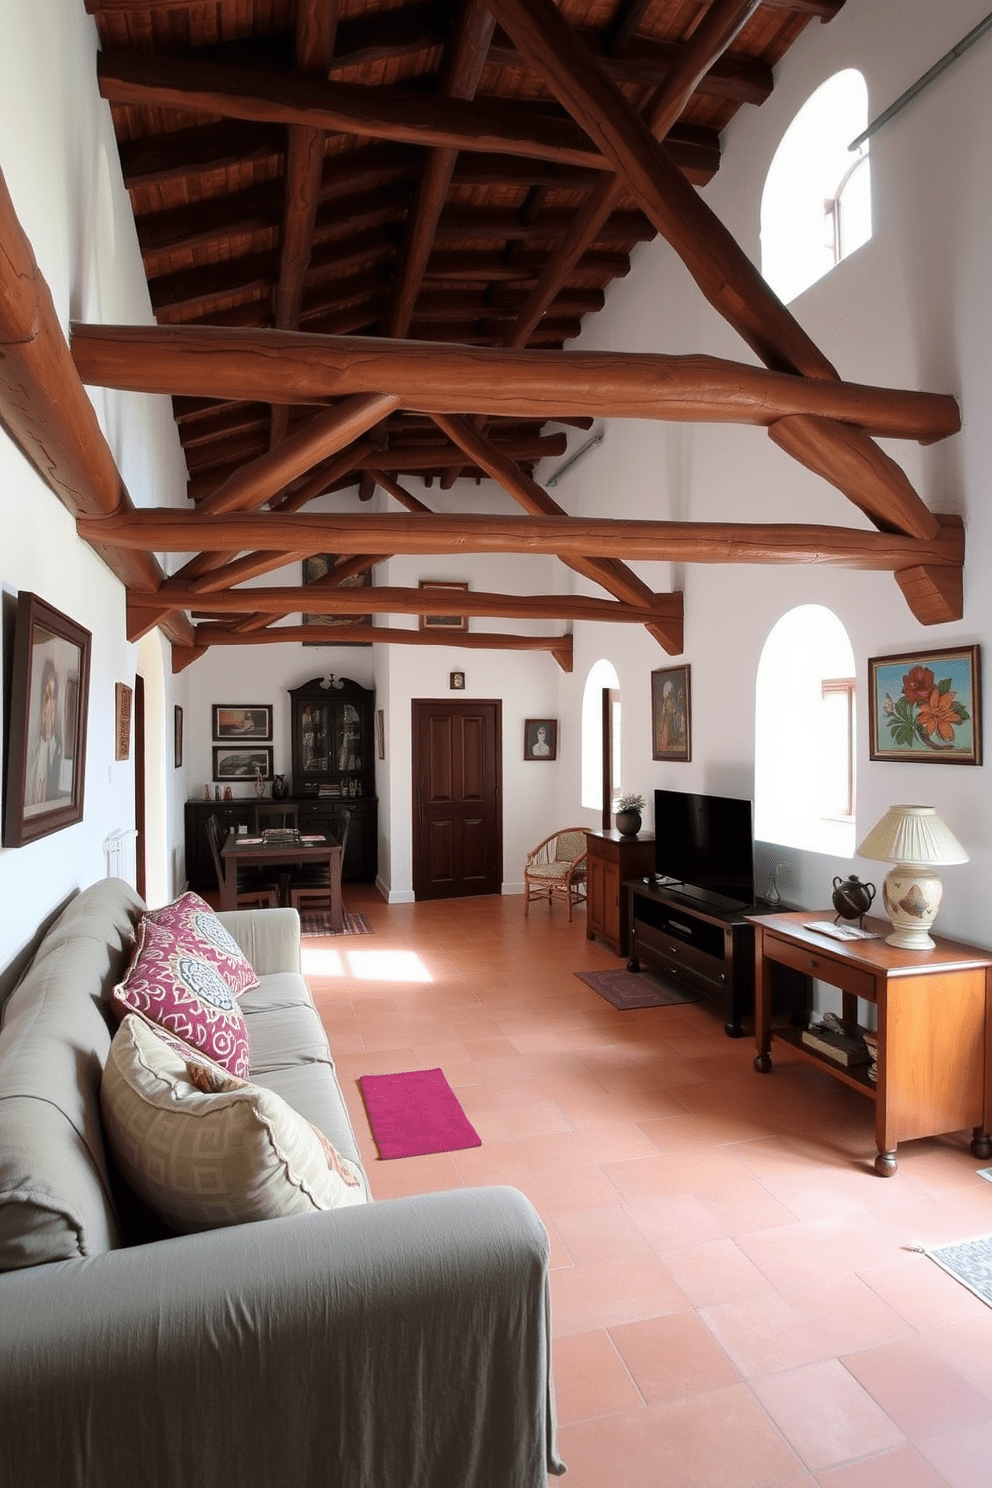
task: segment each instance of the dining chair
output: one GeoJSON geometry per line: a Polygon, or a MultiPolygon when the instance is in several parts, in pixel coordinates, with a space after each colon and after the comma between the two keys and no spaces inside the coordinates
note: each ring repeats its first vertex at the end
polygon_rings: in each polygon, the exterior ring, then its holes
{"type": "Polygon", "coordinates": [[[298,826],[298,803],[282,801],[283,802],[266,801],[257,803],[255,807],[255,832],[260,833],[268,829],[296,830],[298,826]]]}
{"type": "Polygon", "coordinates": [[[344,914],[341,887],[342,871],[352,813],[348,808],[339,813],[341,824],[339,842],[341,851],[333,856],[329,865],[308,865],[293,872],[290,879],[289,903],[298,910],[326,908],[329,912],[331,933],[340,933],[344,927],[344,914]]]}
{"type": "MultiPolygon", "coordinates": [[[[238,907],[278,907],[280,903],[279,885],[267,880],[261,872],[247,866],[237,868],[236,902],[238,907]]],[[[218,892],[223,895],[225,872],[220,852],[224,839],[224,829],[218,817],[212,814],[207,821],[207,836],[216,874],[218,892]]]]}

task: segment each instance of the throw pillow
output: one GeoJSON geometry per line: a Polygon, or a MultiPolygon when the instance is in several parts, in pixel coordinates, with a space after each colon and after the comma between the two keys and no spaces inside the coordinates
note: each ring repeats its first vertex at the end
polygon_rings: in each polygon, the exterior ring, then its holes
{"type": "Polygon", "coordinates": [[[209,905],[196,893],[189,891],[173,902],[159,909],[146,912],[141,919],[170,934],[186,949],[194,952],[203,960],[214,966],[236,997],[259,986],[259,981],[253,967],[209,905]]]}
{"type": "MultiPolygon", "coordinates": [[[[205,1091],[192,1082],[185,1058],[160,1031],[139,1018],[127,1016],[115,1035],[102,1080],[101,1103],[107,1140],[121,1174],[134,1191],[173,1231],[184,1233],[264,1219],[327,1210],[365,1202],[365,1193],[355,1170],[337,1153],[347,1178],[329,1162],[321,1139],[311,1125],[273,1092],[220,1073],[201,1082],[229,1087],[205,1091]]],[[[193,1065],[199,1082],[204,1067],[198,1059],[193,1065]]]]}
{"type": "Polygon", "coordinates": [[[172,925],[145,915],[139,923],[134,956],[123,981],[113,989],[112,1002],[119,1018],[132,1011],[165,1029],[219,1063],[231,1073],[246,1078],[249,1072],[249,1041],[244,1017],[234,994],[215,962],[202,954],[195,940],[172,925]]]}

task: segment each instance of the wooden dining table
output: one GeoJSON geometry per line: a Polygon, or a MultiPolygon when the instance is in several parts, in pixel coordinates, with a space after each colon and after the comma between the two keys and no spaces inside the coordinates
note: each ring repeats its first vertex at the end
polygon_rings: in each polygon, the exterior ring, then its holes
{"type": "Polygon", "coordinates": [[[231,831],[220,852],[224,873],[220,894],[220,908],[224,910],[237,909],[237,874],[239,866],[280,868],[298,864],[326,864],[332,893],[336,884],[340,895],[340,872],[335,872],[335,860],[341,860],[342,846],[324,837],[310,837],[281,833],[275,837],[245,836],[231,831]]]}

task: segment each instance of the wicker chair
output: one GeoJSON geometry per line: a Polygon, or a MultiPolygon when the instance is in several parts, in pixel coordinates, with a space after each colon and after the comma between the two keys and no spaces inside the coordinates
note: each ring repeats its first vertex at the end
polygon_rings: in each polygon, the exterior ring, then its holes
{"type": "Polygon", "coordinates": [[[567,904],[569,921],[571,921],[573,906],[586,898],[586,829],[579,827],[570,827],[555,832],[538,844],[528,855],[524,870],[525,902],[525,916],[529,914],[530,900],[546,897],[550,905],[555,897],[564,899],[567,904]]]}

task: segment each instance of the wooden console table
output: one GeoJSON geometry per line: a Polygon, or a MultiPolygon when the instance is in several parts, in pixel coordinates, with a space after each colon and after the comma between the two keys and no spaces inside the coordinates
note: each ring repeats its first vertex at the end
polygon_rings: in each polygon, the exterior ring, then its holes
{"type": "Polygon", "coordinates": [[[876,1172],[885,1177],[895,1174],[898,1141],[972,1128],[971,1152],[980,1160],[992,1157],[992,952],[939,938],[933,951],[908,951],[889,946],[883,937],[891,930],[887,921],[867,920],[864,927],[880,932],[880,939],[842,942],[804,926],[818,919],[832,924],[832,912],[802,912],[755,917],[756,1069],[765,1074],[773,1068],[770,1051],[776,1041],[788,1045],[796,1054],[875,1101],[876,1172]],[[867,1066],[842,1066],[802,1043],[801,1029],[771,1028],[772,968],[783,965],[842,990],[843,1023],[856,1026],[859,998],[877,1007],[877,1084],[868,1079],[867,1066]]]}

